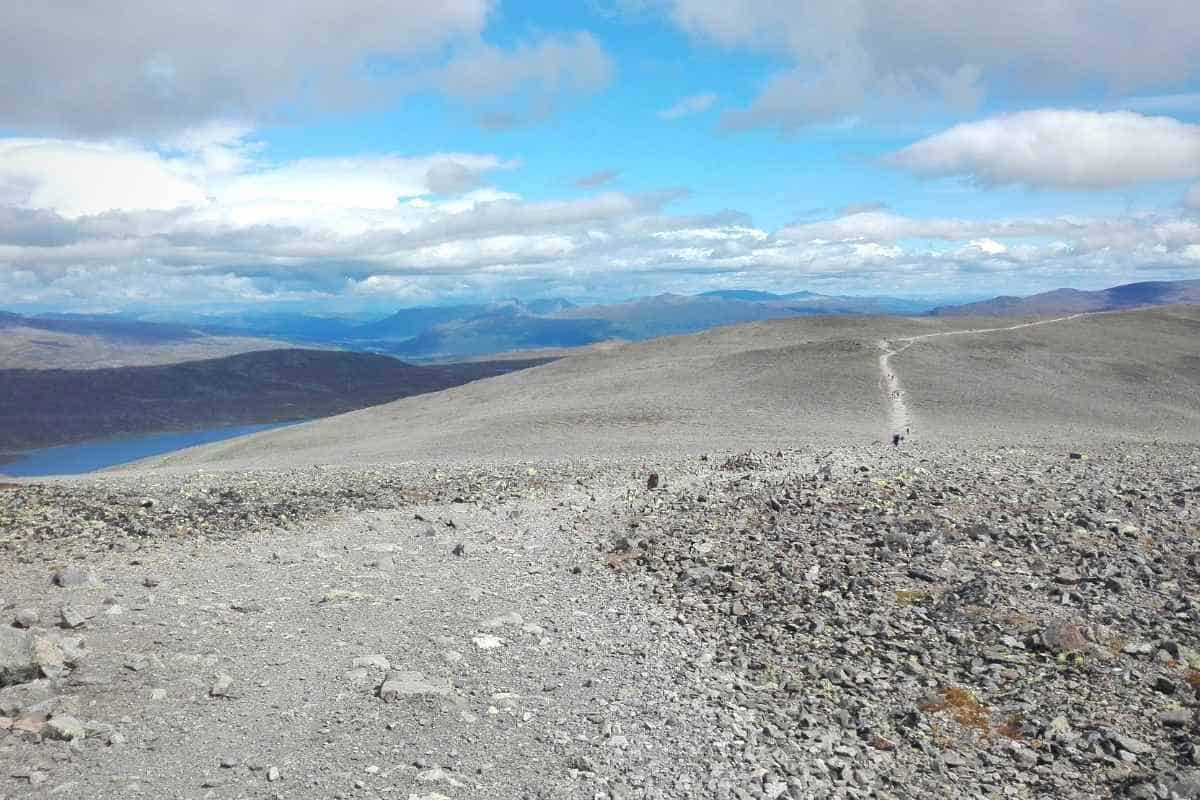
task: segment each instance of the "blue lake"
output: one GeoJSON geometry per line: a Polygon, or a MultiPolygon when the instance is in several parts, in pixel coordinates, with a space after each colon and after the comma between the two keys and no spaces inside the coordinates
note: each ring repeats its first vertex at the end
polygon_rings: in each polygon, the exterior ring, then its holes
{"type": "Polygon", "coordinates": [[[11,462],[0,464],[0,474],[16,477],[81,474],[190,447],[224,440],[257,432],[282,427],[297,423],[277,423],[223,428],[186,432],[162,433],[92,441],[31,451],[11,462]]]}

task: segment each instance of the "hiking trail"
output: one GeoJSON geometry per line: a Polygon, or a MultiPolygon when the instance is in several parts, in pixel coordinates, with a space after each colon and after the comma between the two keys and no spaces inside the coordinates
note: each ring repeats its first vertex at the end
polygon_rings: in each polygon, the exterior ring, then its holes
{"type": "Polygon", "coordinates": [[[892,363],[892,357],[906,350],[918,341],[940,337],[1003,332],[1067,321],[1090,315],[1096,312],[1082,312],[1066,316],[1001,327],[981,328],[939,332],[879,341],[877,345],[882,352],[879,358],[880,386],[887,410],[888,436],[899,433],[906,436],[913,423],[913,417],[906,401],[902,383],[892,363]]]}

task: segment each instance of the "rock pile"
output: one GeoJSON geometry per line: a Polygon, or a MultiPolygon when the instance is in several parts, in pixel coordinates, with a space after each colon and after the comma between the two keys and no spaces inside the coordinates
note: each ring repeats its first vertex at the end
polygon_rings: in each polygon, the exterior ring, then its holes
{"type": "MultiPolygon", "coordinates": [[[[34,744],[56,741],[77,742],[90,735],[111,733],[112,727],[98,722],[82,722],[75,716],[78,704],[69,692],[72,670],[82,662],[86,653],[83,636],[69,634],[65,629],[82,626],[83,622],[74,625],[63,623],[60,630],[38,627],[39,615],[33,609],[19,609],[14,616],[12,626],[0,627],[0,733],[34,744]]],[[[65,588],[85,583],[89,577],[81,570],[73,568],[55,574],[53,581],[57,587],[65,588]]],[[[46,772],[35,767],[22,769],[22,777],[31,785],[38,785],[46,779],[46,772]]],[[[64,620],[68,619],[66,609],[64,605],[64,620]]]]}
{"type": "MultiPolygon", "coordinates": [[[[668,496],[634,501],[608,563],[648,579],[654,596],[706,644],[713,667],[730,675],[729,696],[714,699],[739,744],[734,766],[761,772],[761,797],[860,796],[946,796],[948,785],[960,796],[1200,797],[1200,500],[1196,460],[1149,449],[1084,460],[1019,452],[968,454],[843,456],[835,471],[850,477],[831,481],[833,470],[752,472],[735,479],[710,475],[668,496]]],[[[725,461],[741,470],[770,466],[748,454],[725,461]]]]}

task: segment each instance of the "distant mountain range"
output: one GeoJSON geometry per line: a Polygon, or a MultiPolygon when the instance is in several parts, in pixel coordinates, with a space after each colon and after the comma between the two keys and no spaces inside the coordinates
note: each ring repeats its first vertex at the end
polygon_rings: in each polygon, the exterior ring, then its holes
{"type": "MultiPolygon", "coordinates": [[[[711,291],[696,295],[665,294],[617,303],[581,305],[560,298],[480,304],[406,308],[381,319],[274,312],[246,312],[179,319],[118,316],[54,315],[22,319],[50,330],[92,331],[95,335],[165,340],[207,336],[268,338],[397,356],[410,360],[453,360],[499,353],[579,347],[607,341],[637,341],[655,337],[693,333],[724,325],[812,315],[1033,315],[1109,310],[1174,303],[1200,303],[1200,281],[1134,283],[1094,292],[1063,289],[1027,297],[999,297],[970,304],[939,306],[884,296],[850,297],[803,291],[787,294],[739,289],[711,291]]],[[[0,329],[7,325],[10,315],[0,315],[0,329]]]]}
{"type": "Polygon", "coordinates": [[[1060,289],[1026,297],[1000,296],[979,302],[934,308],[929,314],[936,316],[1032,316],[1121,310],[1147,306],[1178,304],[1200,304],[1200,280],[1165,282],[1141,282],[1121,285],[1102,290],[1086,291],[1071,289],[1060,289]]]}
{"type": "Polygon", "coordinates": [[[178,342],[205,337],[205,333],[193,327],[171,323],[148,322],[119,316],[65,314],[30,316],[0,312],[0,331],[12,328],[24,328],[57,333],[99,337],[136,343],[155,343],[178,342]]]}

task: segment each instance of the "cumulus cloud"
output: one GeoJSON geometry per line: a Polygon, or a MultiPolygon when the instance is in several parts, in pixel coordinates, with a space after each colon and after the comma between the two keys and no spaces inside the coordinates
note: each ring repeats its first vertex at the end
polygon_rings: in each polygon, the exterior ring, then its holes
{"type": "Polygon", "coordinates": [[[1023,184],[1031,187],[1076,190],[1110,189],[1144,183],[1200,177],[1200,128],[1169,117],[1150,117],[1130,112],[1098,112],[1075,110],[1038,110],[1011,114],[959,125],[920,141],[884,158],[886,163],[929,178],[961,174],[984,186],[1023,184]]]}
{"type": "Polygon", "coordinates": [[[612,183],[620,174],[619,170],[611,169],[605,169],[580,177],[574,181],[575,186],[584,189],[595,189],[612,183]]]}
{"type": "Polygon", "coordinates": [[[116,210],[167,209],[205,204],[205,188],[196,180],[192,162],[188,160],[172,160],[147,149],[123,145],[40,139],[0,139],[0,203],[54,210],[70,217],[116,210]]]}
{"type": "Polygon", "coordinates": [[[1104,14],[1096,13],[1094,0],[1017,0],[1005,4],[965,2],[961,0],[799,0],[785,4],[771,0],[663,0],[676,24],[695,36],[723,47],[764,53],[790,61],[790,66],[768,80],[751,106],[726,116],[729,127],[775,126],[788,129],[842,120],[848,116],[910,109],[914,103],[969,107],[985,97],[989,89],[1017,86],[1043,96],[1081,85],[1102,85],[1117,93],[1184,84],[1200,70],[1200,6],[1190,0],[1133,0],[1105,4],[1104,14]]]}
{"type": "Polygon", "coordinates": [[[705,112],[713,106],[719,97],[714,93],[703,93],[682,98],[672,106],[659,112],[658,115],[660,119],[670,121],[705,112]]]}
{"type": "Polygon", "coordinates": [[[250,118],[289,102],[351,95],[362,90],[353,88],[370,57],[407,58],[432,54],[448,43],[475,39],[482,33],[492,0],[449,0],[437,3],[397,0],[273,0],[248,4],[231,0],[175,4],[165,14],[161,4],[139,0],[112,0],[102,3],[17,3],[5,8],[5,47],[0,50],[0,124],[10,127],[56,128],[93,134],[178,130],[217,118],[250,118]]]}
{"type": "Polygon", "coordinates": [[[149,0],[112,0],[104,3],[19,3],[5,9],[5,47],[0,48],[0,127],[100,137],[118,134],[156,139],[222,119],[251,124],[313,109],[357,107],[385,102],[403,94],[435,87],[475,105],[516,94],[535,96],[541,114],[571,92],[591,92],[608,84],[613,64],[598,43],[587,33],[548,35],[508,50],[489,45],[481,37],[497,0],[445,0],[435,3],[406,0],[264,0],[249,5],[231,0],[176,4],[167,12],[149,0]]]}
{"type": "Polygon", "coordinates": [[[485,172],[513,168],[515,164],[487,154],[435,154],[415,158],[384,154],[362,156],[301,159],[281,164],[255,161],[257,146],[250,140],[223,141],[219,147],[239,155],[218,159],[211,141],[194,147],[160,151],[131,143],[102,143],[54,139],[0,139],[0,204],[53,211],[69,218],[120,212],[187,210],[194,218],[240,226],[268,223],[315,225],[336,230],[358,230],[371,224],[370,213],[396,210],[405,199],[416,201],[432,191],[463,190],[479,186],[485,172]]]}

